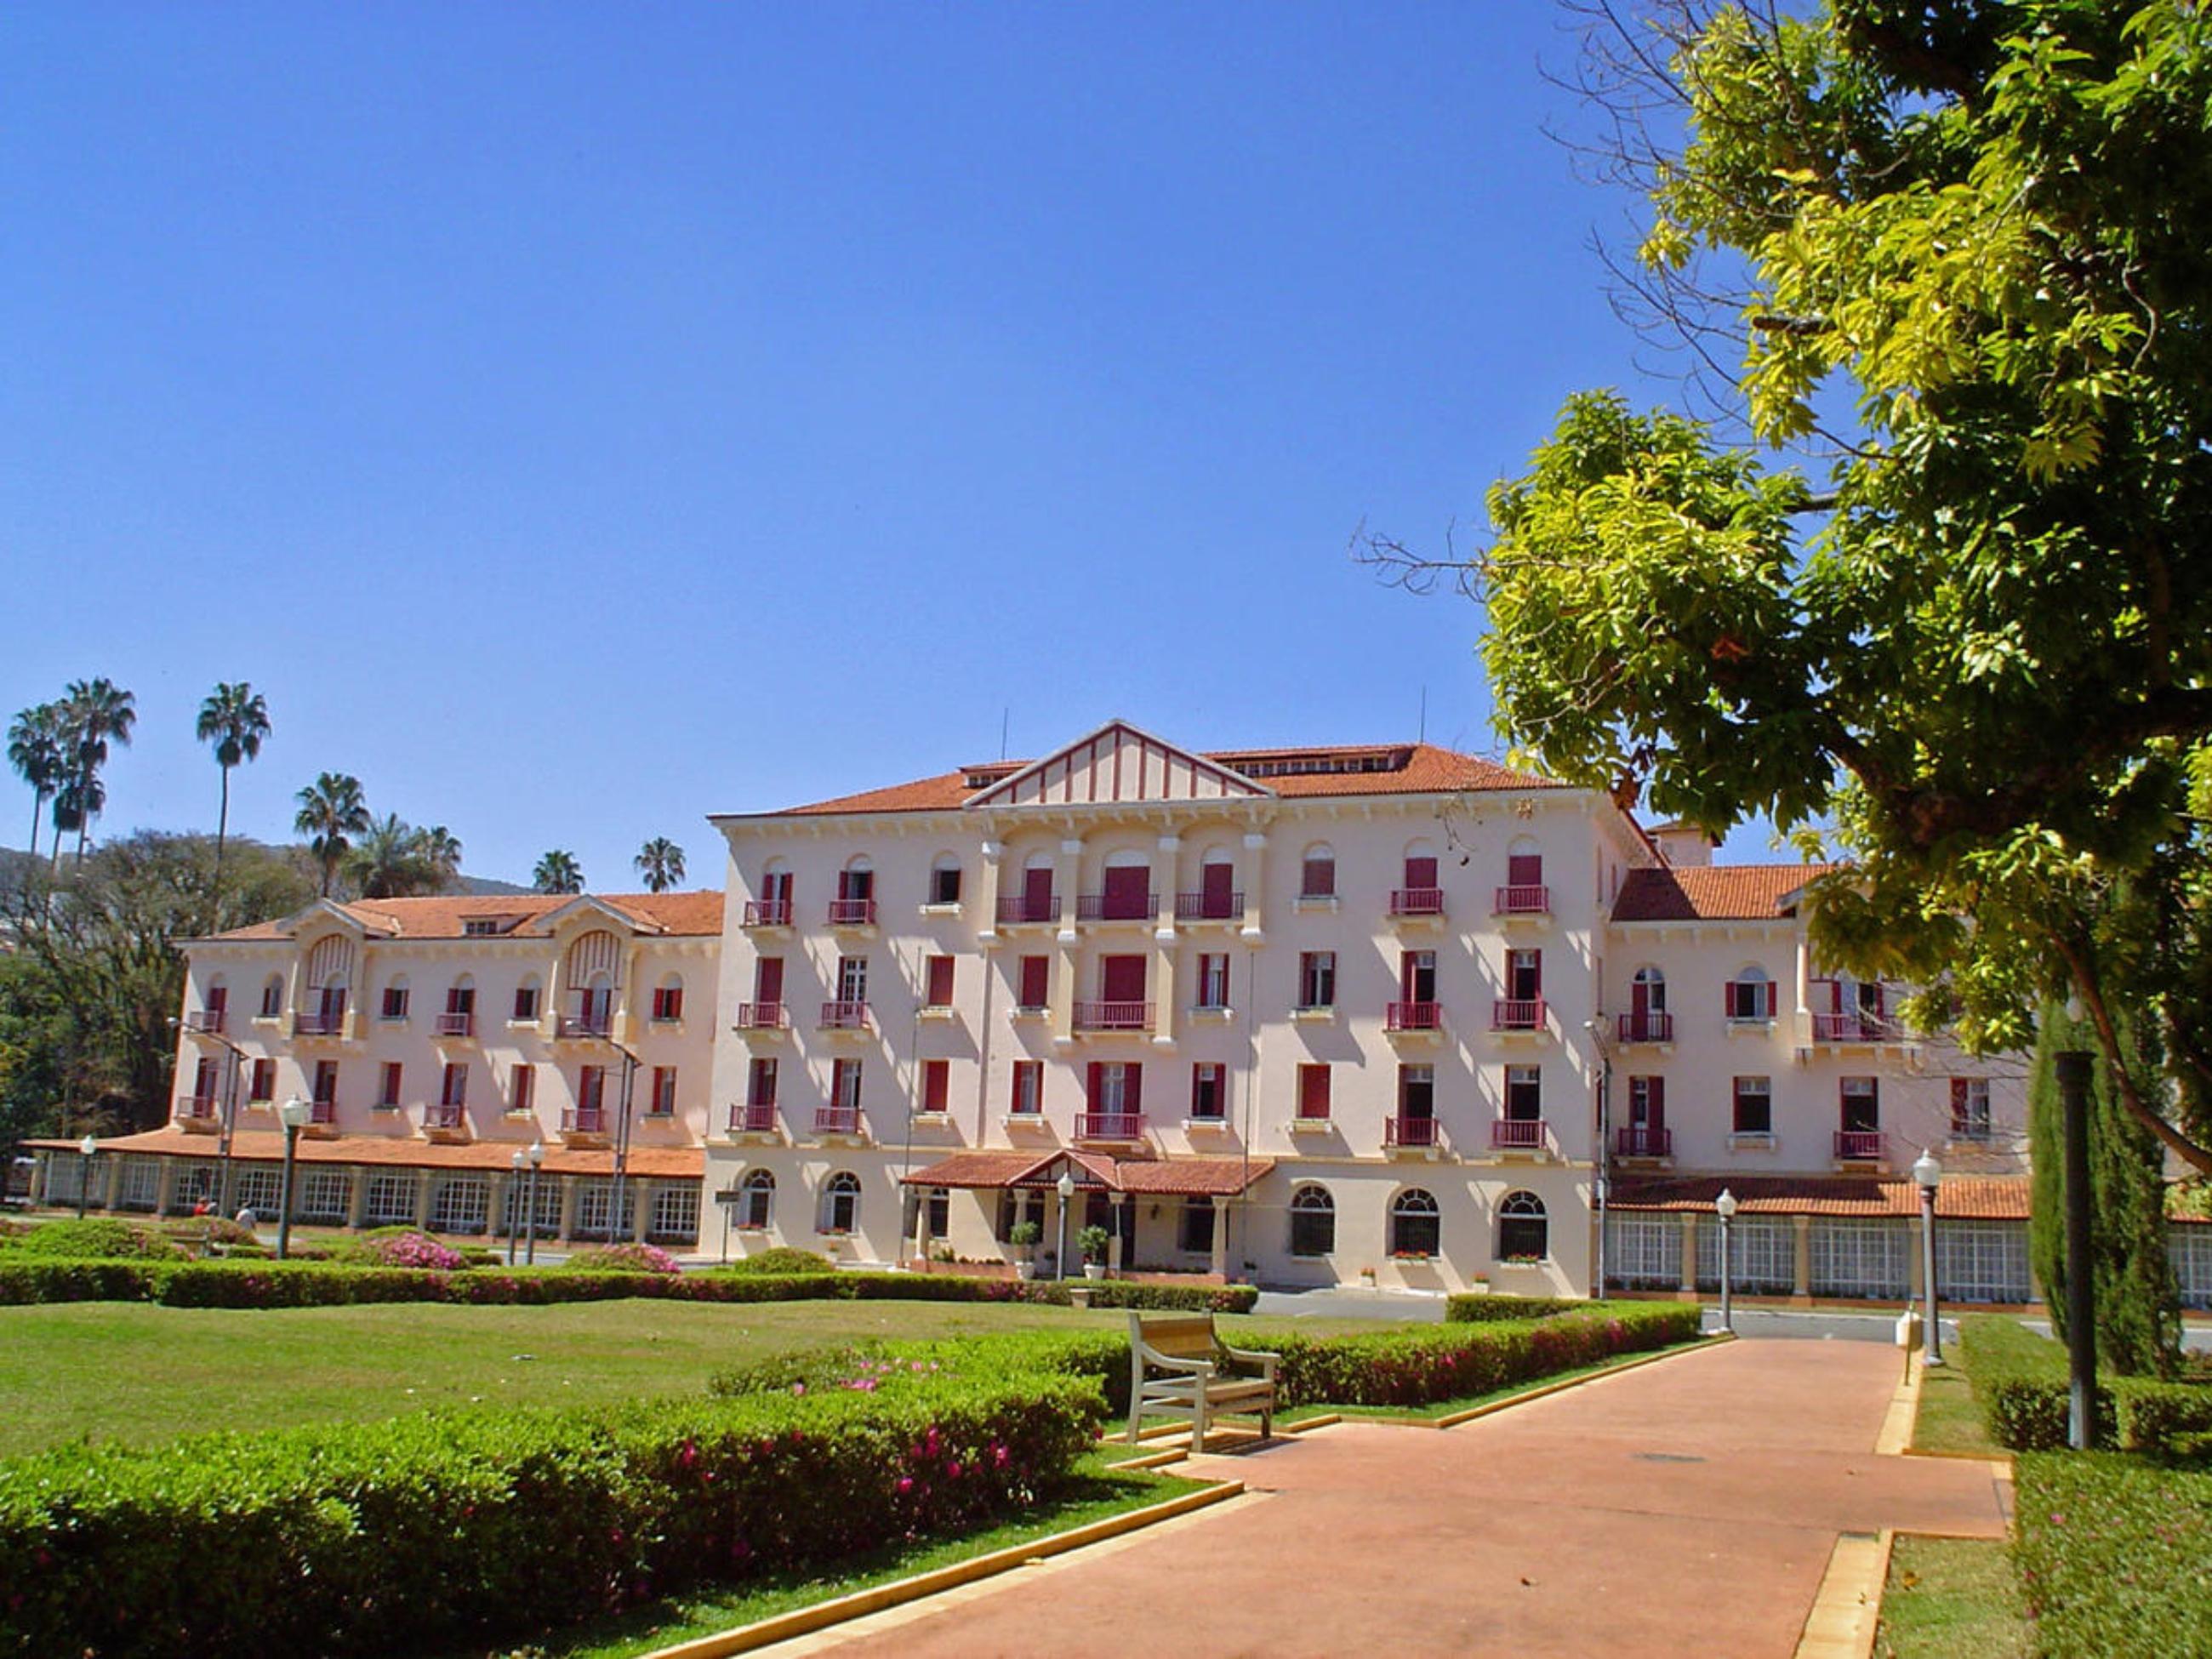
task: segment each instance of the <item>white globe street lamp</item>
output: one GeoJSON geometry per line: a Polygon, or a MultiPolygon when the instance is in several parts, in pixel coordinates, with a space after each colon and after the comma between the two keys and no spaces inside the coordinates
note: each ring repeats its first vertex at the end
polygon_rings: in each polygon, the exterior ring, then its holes
{"type": "Polygon", "coordinates": [[[1935,1231],[1936,1206],[1942,1172],[1941,1164],[1931,1150],[1924,1149],[1911,1167],[1911,1176],[1919,1190],[1923,1231],[1923,1273],[1926,1312],[1924,1365],[1932,1367],[1943,1365],[1938,1305],[1935,1231]]]}
{"type": "Polygon", "coordinates": [[[1724,1188],[1715,1201],[1715,1209],[1719,1220],[1722,1258],[1720,1278],[1721,1302],[1721,1323],[1723,1330],[1733,1334],[1732,1312],[1732,1267],[1731,1223],[1738,1209],[1738,1201],[1730,1191],[1724,1188]]]}

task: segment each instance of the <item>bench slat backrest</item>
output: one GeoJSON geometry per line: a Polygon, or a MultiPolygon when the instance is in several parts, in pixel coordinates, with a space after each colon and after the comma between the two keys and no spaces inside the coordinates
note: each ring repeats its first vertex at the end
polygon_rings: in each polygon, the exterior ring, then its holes
{"type": "Polygon", "coordinates": [[[1212,1358],[1218,1346],[1212,1318],[1206,1315],[1165,1317],[1145,1316],[1138,1324],[1144,1343],[1153,1350],[1173,1358],[1188,1359],[1212,1358]]]}

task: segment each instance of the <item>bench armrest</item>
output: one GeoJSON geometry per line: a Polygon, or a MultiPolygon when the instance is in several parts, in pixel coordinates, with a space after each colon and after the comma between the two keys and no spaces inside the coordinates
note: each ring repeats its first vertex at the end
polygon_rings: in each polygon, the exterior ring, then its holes
{"type": "Polygon", "coordinates": [[[1139,1352],[1143,1363],[1148,1366],[1194,1376],[1203,1378],[1211,1377],[1218,1368],[1212,1360],[1184,1359],[1166,1355],[1147,1346],[1140,1346],[1139,1352]]]}
{"type": "Polygon", "coordinates": [[[1242,1364],[1256,1364],[1261,1367],[1264,1375],[1272,1381],[1280,1358],[1279,1354],[1270,1352],[1242,1350],[1224,1346],[1224,1351],[1231,1358],[1242,1364]]]}

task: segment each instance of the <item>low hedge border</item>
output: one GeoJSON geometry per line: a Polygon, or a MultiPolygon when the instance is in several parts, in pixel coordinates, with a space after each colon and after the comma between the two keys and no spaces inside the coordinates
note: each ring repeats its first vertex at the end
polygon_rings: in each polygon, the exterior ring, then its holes
{"type": "MultiPolygon", "coordinates": [[[[1965,1320],[1960,1329],[1964,1363],[1991,1436],[2000,1445],[2016,1451],[2063,1450],[2069,1445],[2070,1384],[2065,1347],[2002,1316],[1978,1316],[1965,1320]]],[[[2169,1459],[2197,1452],[2212,1431],[2212,1386],[2149,1378],[2100,1376],[2095,1391],[2094,1443],[2100,1449],[2123,1449],[2169,1459]]]]}
{"type": "MultiPolygon", "coordinates": [[[[401,1302],[531,1305],[635,1297],[734,1304],[825,1299],[1008,1303],[1068,1305],[1070,1285],[1055,1281],[1030,1282],[880,1272],[804,1273],[781,1275],[709,1271],[678,1275],[548,1268],[516,1269],[479,1267],[450,1271],[357,1267],[321,1262],[28,1260],[12,1255],[0,1260],[0,1305],[103,1300],[143,1301],[179,1307],[284,1308],[401,1302]]],[[[1252,1286],[1171,1285],[1106,1281],[1089,1285],[1092,1306],[1249,1312],[1259,1292],[1252,1286]]]]}
{"type": "Polygon", "coordinates": [[[71,1446],[0,1466],[0,1652],[129,1656],[435,1651],[514,1638],[700,1583],[830,1563],[894,1540],[946,1532],[1013,1510],[1063,1477],[1094,1437],[1102,1405],[1095,1383],[1033,1372],[972,1380],[918,1376],[894,1393],[658,1401],[601,1413],[485,1409],[407,1415],[382,1423],[187,1438],[158,1449],[71,1446]]]}
{"type": "Polygon", "coordinates": [[[1572,1311],[1588,1311],[1593,1304],[1582,1298],[1525,1297],[1486,1293],[1457,1293],[1446,1297],[1445,1319],[1450,1322],[1478,1322],[1536,1319],[1572,1311]]]}
{"type": "MultiPolygon", "coordinates": [[[[1279,1354],[1279,1402],[1285,1407],[1310,1405],[1416,1407],[1479,1395],[1623,1355],[1664,1347],[1698,1335],[1699,1310],[1693,1305],[1658,1304],[1597,1310],[1522,1322],[1486,1322],[1332,1336],[1285,1333],[1265,1339],[1266,1348],[1279,1354]]],[[[1128,1407],[1130,1354],[1126,1330],[1102,1328],[1094,1332],[1028,1331],[953,1341],[915,1341],[798,1351],[715,1375],[708,1388],[720,1395],[745,1395],[780,1390],[873,1389],[914,1372],[995,1375],[1038,1370],[1096,1379],[1105,1390],[1109,1412],[1125,1414],[1128,1407]]]]}

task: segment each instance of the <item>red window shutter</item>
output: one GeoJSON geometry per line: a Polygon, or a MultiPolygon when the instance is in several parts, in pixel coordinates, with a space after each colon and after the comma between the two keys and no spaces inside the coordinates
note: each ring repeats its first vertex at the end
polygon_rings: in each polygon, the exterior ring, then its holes
{"type": "Polygon", "coordinates": [[[215,1018],[215,1023],[219,1025],[227,1006],[227,988],[217,987],[211,988],[207,992],[204,1001],[205,1011],[215,1018]]]}
{"type": "Polygon", "coordinates": [[[1648,1115],[1650,1126],[1654,1128],[1663,1127],[1665,1113],[1665,1081],[1663,1077],[1654,1075],[1648,1079],[1648,1115]]]}
{"type": "Polygon", "coordinates": [[[1049,959],[1043,956],[1027,956],[1021,958],[1019,1006],[1027,1008],[1045,1007],[1048,999],[1048,978],[1049,959]]]}
{"type": "Polygon", "coordinates": [[[1226,916],[1233,888],[1234,866],[1225,863],[1210,863],[1201,867],[1201,902],[1203,913],[1209,917],[1226,916]]]}
{"type": "Polygon", "coordinates": [[[1968,1097],[1968,1079],[1954,1078],[1950,1080],[1950,1103],[1954,1120],[1963,1120],[1966,1113],[1968,1097]]]}
{"type": "Polygon", "coordinates": [[[1408,857],[1404,863],[1404,886],[1408,889],[1434,889],[1437,884],[1437,861],[1435,857],[1408,857]]]}
{"type": "Polygon", "coordinates": [[[1333,896],[1334,893],[1334,860],[1327,858],[1315,858],[1304,860],[1301,896],[1316,897],[1333,896]]]}
{"type": "Polygon", "coordinates": [[[1054,898],[1054,872],[1050,866],[1030,867],[1024,872],[1024,908],[1030,920],[1042,920],[1051,908],[1054,898]]]}
{"type": "Polygon", "coordinates": [[[1146,994],[1146,958],[1141,955],[1109,956],[1101,960],[1102,1000],[1109,1002],[1142,1002],[1146,994]]]}
{"type": "Polygon", "coordinates": [[[1094,1114],[1099,1111],[1103,1091],[1103,1066],[1102,1062],[1092,1061],[1088,1064],[1086,1070],[1086,1095],[1087,1109],[1094,1114]]]}
{"type": "Polygon", "coordinates": [[[1529,994],[1532,998],[1540,998],[1542,994],[1541,950],[1531,950],[1526,954],[1528,965],[1529,994]]]}
{"type": "Polygon", "coordinates": [[[1536,886],[1543,884],[1541,854],[1511,854],[1508,860],[1508,884],[1515,886],[1536,886]]]}
{"type": "Polygon", "coordinates": [[[939,1059],[924,1061],[922,1110],[928,1113],[941,1114],[946,1112],[949,1092],[949,1061],[939,1059]]]}
{"type": "Polygon", "coordinates": [[[1123,1112],[1133,1115],[1141,1111],[1141,1090],[1143,1070],[1142,1063],[1128,1063],[1123,1066],[1123,1112]]]}
{"type": "Polygon", "coordinates": [[[955,958],[949,956],[933,956],[928,961],[926,1000],[928,1006],[939,1007],[949,1006],[953,1000],[955,958]]]}
{"type": "Polygon", "coordinates": [[[518,1112],[530,1110],[534,1095],[534,1066],[521,1063],[515,1067],[513,1075],[513,1109],[518,1112]]]}
{"type": "Polygon", "coordinates": [[[763,957],[757,962],[755,1001],[760,1005],[771,1005],[781,1003],[784,963],[781,957],[763,957]]]}
{"type": "Polygon", "coordinates": [[[1302,1117],[1310,1119],[1327,1119],[1330,1115],[1330,1070],[1325,1064],[1309,1064],[1299,1067],[1299,1111],[1302,1117]]]}

